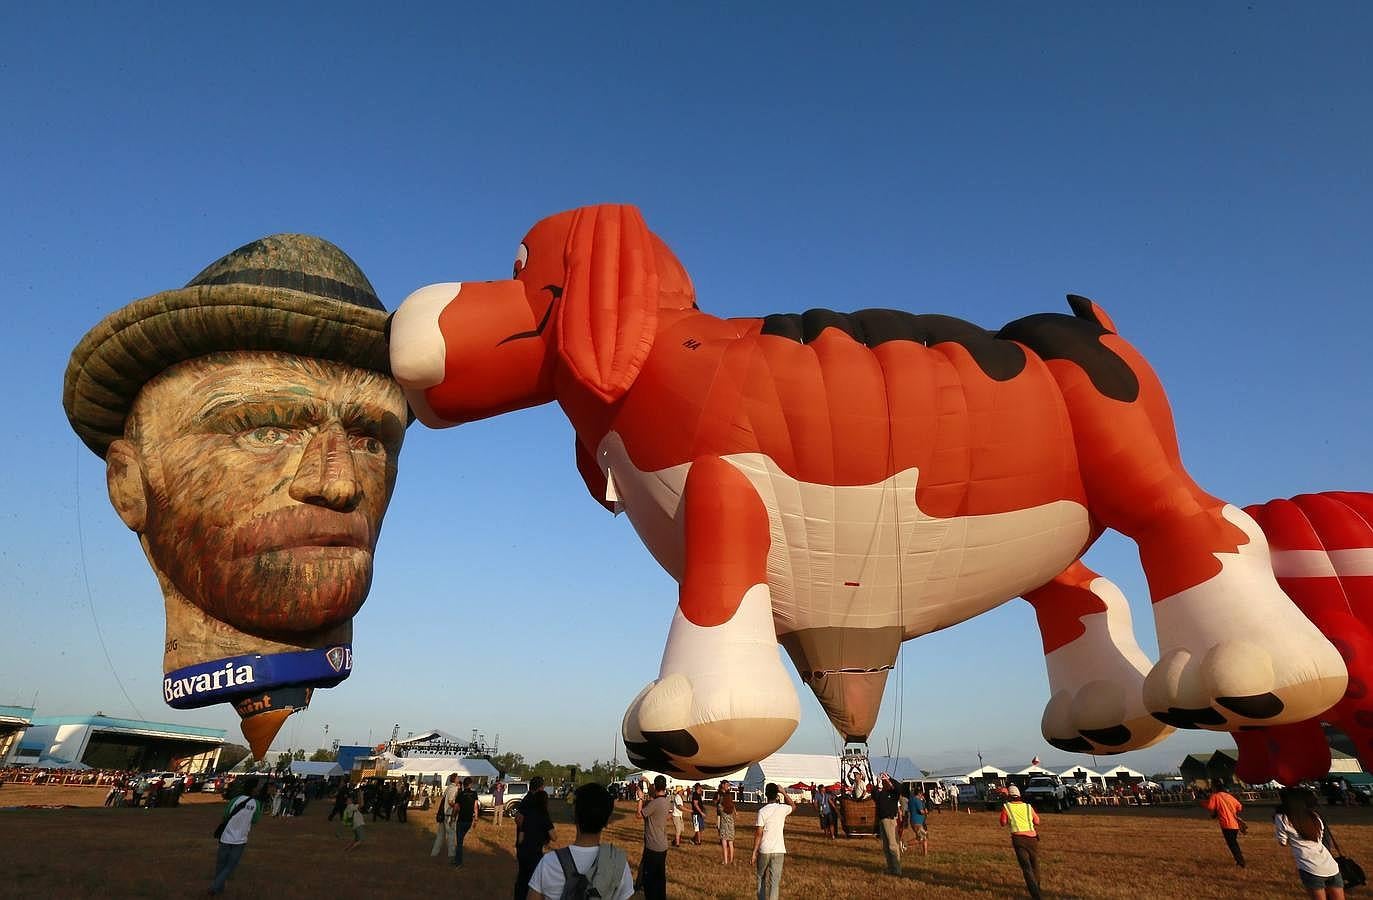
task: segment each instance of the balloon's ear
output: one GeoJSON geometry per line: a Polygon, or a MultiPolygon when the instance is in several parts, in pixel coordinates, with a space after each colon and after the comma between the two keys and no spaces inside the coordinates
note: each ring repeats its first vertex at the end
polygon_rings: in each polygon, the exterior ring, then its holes
{"type": "Polygon", "coordinates": [[[119,439],[110,444],[106,454],[107,473],[107,485],[110,501],[120,518],[130,530],[142,534],[146,523],[148,501],[141,462],[138,452],[129,440],[119,439]]]}
{"type": "Polygon", "coordinates": [[[577,209],[570,228],[566,253],[566,273],[557,332],[559,358],[568,371],[600,398],[611,404],[621,398],[636,378],[652,346],[657,322],[659,287],[654,239],[635,206],[604,205],[577,209]]]}
{"type": "Polygon", "coordinates": [[[651,234],[655,252],[655,261],[659,282],[659,308],[684,310],[696,308],[696,299],[692,282],[685,268],[665,242],[656,234],[651,234]]]}

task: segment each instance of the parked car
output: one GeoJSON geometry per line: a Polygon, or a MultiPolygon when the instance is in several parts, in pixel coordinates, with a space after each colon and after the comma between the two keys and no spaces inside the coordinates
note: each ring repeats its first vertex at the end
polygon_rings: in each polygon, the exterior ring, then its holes
{"type": "MultiPolygon", "coordinates": [[[[505,791],[503,808],[506,815],[513,815],[516,805],[529,793],[529,783],[525,781],[510,781],[505,783],[505,791]]],[[[491,812],[494,807],[494,794],[489,790],[478,795],[478,807],[480,812],[491,812]]]]}
{"type": "Polygon", "coordinates": [[[1035,776],[1030,778],[1026,787],[1022,792],[1022,799],[1036,808],[1052,809],[1056,812],[1064,812],[1072,803],[1067,788],[1057,776],[1035,776]]]}

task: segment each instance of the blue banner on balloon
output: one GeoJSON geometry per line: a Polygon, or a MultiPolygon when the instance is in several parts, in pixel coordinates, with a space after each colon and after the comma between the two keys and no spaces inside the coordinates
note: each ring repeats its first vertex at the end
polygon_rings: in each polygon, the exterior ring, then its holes
{"type": "Polygon", "coordinates": [[[209,661],[169,672],[164,675],[164,701],[177,709],[191,709],[231,700],[242,695],[292,685],[330,688],[350,676],[353,660],[351,644],[342,644],[327,648],[274,654],[250,654],[209,661]]]}

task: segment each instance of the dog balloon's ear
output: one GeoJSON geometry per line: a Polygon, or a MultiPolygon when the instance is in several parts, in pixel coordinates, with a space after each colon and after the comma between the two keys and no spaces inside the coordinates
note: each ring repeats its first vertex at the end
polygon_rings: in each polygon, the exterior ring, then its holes
{"type": "Polygon", "coordinates": [[[577,209],[571,224],[566,251],[566,277],[558,320],[558,352],[562,365],[580,382],[606,402],[614,403],[625,393],[636,378],[653,344],[660,299],[657,257],[660,252],[639,211],[630,205],[604,205],[577,209]]]}

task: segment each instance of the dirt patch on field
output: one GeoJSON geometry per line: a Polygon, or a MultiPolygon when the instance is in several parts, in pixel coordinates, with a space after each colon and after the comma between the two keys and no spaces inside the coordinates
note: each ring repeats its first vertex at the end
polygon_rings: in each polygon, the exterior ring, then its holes
{"type": "MultiPolygon", "coordinates": [[[[104,809],[101,789],[0,788],[0,807],[59,802],[77,808],[0,810],[0,897],[186,897],[203,895],[211,878],[216,843],[211,834],[223,807],[215,795],[187,795],[183,807],[170,809],[104,809]]],[[[1041,866],[1045,896],[1063,898],[1201,897],[1210,898],[1301,896],[1291,856],[1273,841],[1268,808],[1249,810],[1250,834],[1242,839],[1250,864],[1243,871],[1233,865],[1216,826],[1201,810],[1114,811],[1044,816],[1041,866]]],[[[254,829],[243,861],[226,896],[288,898],[365,898],[431,895],[498,898],[511,896],[514,875],[513,824],[484,821],[467,840],[467,865],[459,870],[429,856],[433,835],[432,813],[412,812],[409,823],[368,821],[365,846],[348,854],[342,827],[326,821],[330,803],[316,801],[301,818],[264,818],[254,829]]],[[[904,857],[905,875],[899,880],[884,876],[880,846],[874,837],[829,841],[819,835],[814,815],[803,806],[789,822],[782,895],[828,900],[883,900],[916,892],[933,897],[1011,897],[1025,894],[1007,839],[991,812],[931,816],[931,855],[904,857]]],[[[740,812],[735,866],[722,867],[718,843],[682,847],[668,854],[670,898],[748,897],[756,890],[750,862],[753,813],[740,812]]],[[[1373,861],[1373,813],[1335,809],[1327,813],[1346,850],[1362,862],[1373,861]]],[[[628,852],[636,871],[643,832],[630,804],[620,803],[607,837],[628,852]]],[[[554,803],[561,843],[573,838],[566,806],[554,803]]]]}

